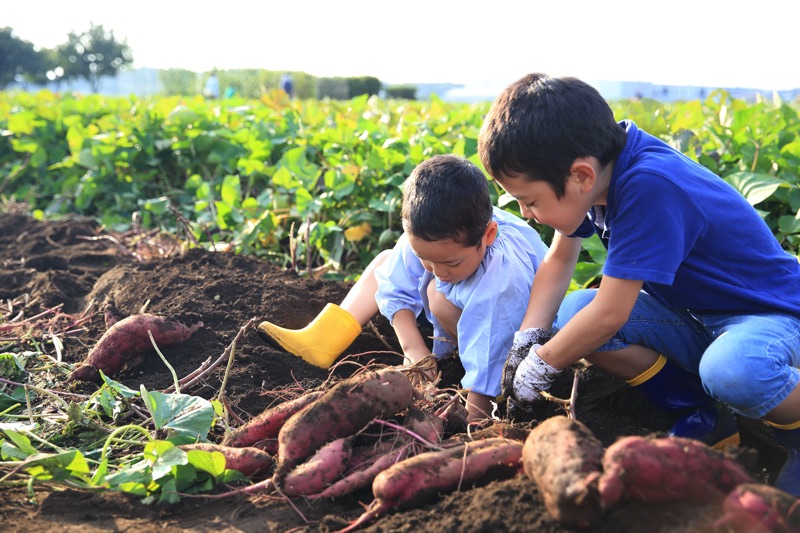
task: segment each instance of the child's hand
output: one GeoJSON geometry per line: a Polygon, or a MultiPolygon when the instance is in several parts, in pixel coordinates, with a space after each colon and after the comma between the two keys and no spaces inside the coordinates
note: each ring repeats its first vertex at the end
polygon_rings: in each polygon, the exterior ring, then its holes
{"type": "Polygon", "coordinates": [[[515,332],[514,341],[504,364],[502,377],[501,394],[508,399],[513,393],[514,376],[520,363],[525,359],[534,344],[542,345],[550,339],[550,331],[540,328],[529,328],[522,331],[515,332]]]}
{"type": "Polygon", "coordinates": [[[414,370],[408,374],[410,379],[415,388],[423,388],[430,383],[436,383],[439,378],[438,365],[435,356],[429,354],[415,361],[411,361],[411,358],[407,357],[404,364],[414,370]]]}
{"type": "Polygon", "coordinates": [[[513,381],[513,388],[511,397],[519,403],[533,403],[543,398],[538,392],[549,390],[554,378],[562,371],[551,366],[539,357],[536,350],[542,346],[535,344],[531,348],[529,354],[519,365],[513,381]]]}

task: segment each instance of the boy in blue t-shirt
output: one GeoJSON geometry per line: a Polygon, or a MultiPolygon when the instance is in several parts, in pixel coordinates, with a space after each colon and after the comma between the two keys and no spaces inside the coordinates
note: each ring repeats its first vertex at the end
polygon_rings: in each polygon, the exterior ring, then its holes
{"type": "Polygon", "coordinates": [[[500,392],[503,365],[527,305],[535,272],[547,249],[535,229],[522,219],[492,206],[487,178],[478,167],[461,157],[442,155],[433,157],[417,166],[405,182],[401,215],[404,232],[393,249],[384,251],[373,260],[340,305],[328,304],[313,322],[301,330],[288,330],[264,321],[257,328],[264,339],[320,367],[327,368],[359,335],[363,326],[379,311],[392,323],[407,364],[411,364],[431,354],[445,355],[456,347],[465,372],[461,385],[471,391],[467,394],[468,421],[488,418],[492,411],[491,403],[500,392]],[[423,311],[434,328],[433,349],[429,348],[417,325],[417,318],[423,311]]]}
{"type": "Polygon", "coordinates": [[[654,403],[679,415],[671,433],[720,446],[739,441],[735,417],[715,399],[744,417],[765,419],[777,440],[788,448],[789,456],[776,481],[778,488],[800,496],[800,262],[784,250],[754,208],[724,180],[628,121],[617,122],[609,105],[594,88],[579,80],[532,73],[513,83],[497,98],[487,116],[479,138],[479,154],[486,169],[521,206],[523,216],[556,229],[550,250],[537,273],[528,308],[507,360],[503,377],[504,393],[519,405],[537,400],[559,372],[582,358],[637,387],[654,403]],[[575,291],[564,297],[584,239],[598,233],[608,251],[599,288],[575,291]]]}

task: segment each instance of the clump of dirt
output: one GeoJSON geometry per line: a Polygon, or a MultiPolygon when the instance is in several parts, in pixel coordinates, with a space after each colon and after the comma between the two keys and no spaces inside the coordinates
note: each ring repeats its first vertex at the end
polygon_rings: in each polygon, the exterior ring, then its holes
{"type": "MultiPolygon", "coordinates": [[[[0,301],[26,307],[27,316],[59,306],[62,313],[92,315],[82,330],[64,337],[63,360],[79,363],[105,330],[101,307],[111,301],[124,315],[147,311],[190,324],[201,320],[205,325],[185,343],[168,350],[167,358],[179,377],[189,375],[208,359],[217,359],[250,320],[267,320],[292,328],[304,327],[329,302],[340,303],[351,286],[346,283],[307,279],[257,258],[193,248],[178,254],[179,245],[164,256],[143,262],[89,219],[72,217],[42,223],[21,214],[0,213],[0,301]]],[[[30,532],[134,530],[139,531],[330,531],[342,528],[357,517],[373,497],[368,489],[334,501],[286,501],[267,495],[214,500],[188,497],[171,506],[146,506],[134,497],[116,493],[99,494],[37,485],[35,502],[30,500],[24,487],[1,487],[0,512],[4,531],[9,527],[30,532]]],[[[421,508],[389,514],[364,531],[536,531],[544,533],[570,531],[549,518],[534,483],[522,475],[512,479],[453,494],[421,508]]],[[[281,390],[316,387],[329,377],[328,372],[267,345],[252,328],[246,329],[237,345],[226,391],[232,410],[245,421],[281,399],[281,390]]],[[[576,417],[587,425],[606,447],[621,436],[667,431],[671,418],[658,410],[625,384],[591,368],[581,373],[576,417]]],[[[712,509],[688,505],[628,505],[609,515],[598,531],[633,531],[646,527],[652,531],[703,531],[715,514],[712,509]]],[[[342,357],[349,362],[337,366],[336,374],[343,377],[369,361],[392,365],[401,364],[398,343],[387,320],[377,316],[342,357]]],[[[756,422],[743,420],[743,460],[764,481],[769,481],[785,458],[756,422]]],[[[115,378],[133,389],[164,390],[173,384],[173,377],[156,355],[138,367],[123,372],[115,378]]],[[[188,393],[211,399],[220,390],[224,364],[188,393]]],[[[442,361],[443,386],[456,386],[464,372],[456,357],[442,361]]],[[[562,411],[554,403],[544,403],[517,424],[527,427],[562,411]]],[[[573,374],[564,371],[551,392],[568,398],[573,374]]],[[[91,384],[66,384],[63,389],[84,393],[94,390],[91,384]]]]}

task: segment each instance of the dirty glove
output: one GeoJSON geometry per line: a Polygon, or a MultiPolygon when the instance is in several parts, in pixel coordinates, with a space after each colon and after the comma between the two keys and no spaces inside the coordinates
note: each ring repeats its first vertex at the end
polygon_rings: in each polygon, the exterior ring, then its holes
{"type": "Polygon", "coordinates": [[[506,402],[506,419],[514,421],[515,420],[522,421],[531,419],[535,414],[531,404],[524,404],[518,403],[511,397],[509,397],[506,402]]]}
{"type": "Polygon", "coordinates": [[[516,402],[522,404],[535,402],[542,399],[540,392],[548,390],[556,377],[561,371],[551,366],[539,357],[536,351],[542,345],[534,344],[531,348],[529,354],[519,365],[516,372],[513,383],[513,388],[511,396],[516,402]]]}
{"type": "Polygon", "coordinates": [[[534,344],[542,345],[550,339],[550,331],[540,328],[529,328],[515,333],[512,346],[508,354],[503,368],[501,390],[501,394],[508,399],[512,393],[514,381],[514,376],[519,365],[528,354],[534,344]]]}

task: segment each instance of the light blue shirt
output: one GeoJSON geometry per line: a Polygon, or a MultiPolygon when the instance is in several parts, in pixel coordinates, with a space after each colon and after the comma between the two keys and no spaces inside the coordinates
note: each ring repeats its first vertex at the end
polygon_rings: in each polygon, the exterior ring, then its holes
{"type": "MultiPolygon", "coordinates": [[[[502,367],[527,307],[534,275],[548,249],[536,231],[523,220],[512,214],[495,207],[492,219],[498,223],[498,235],[490,246],[477,270],[463,281],[452,283],[435,280],[437,290],[463,312],[457,327],[459,356],[465,371],[462,386],[483,395],[498,396],[501,388],[502,367]]],[[[380,313],[391,321],[398,311],[408,309],[417,316],[424,311],[434,330],[433,353],[437,356],[445,355],[457,347],[448,338],[430,311],[425,288],[434,277],[424,267],[409,245],[407,237],[402,235],[387,260],[376,272],[378,287],[376,298],[380,313]]]]}

